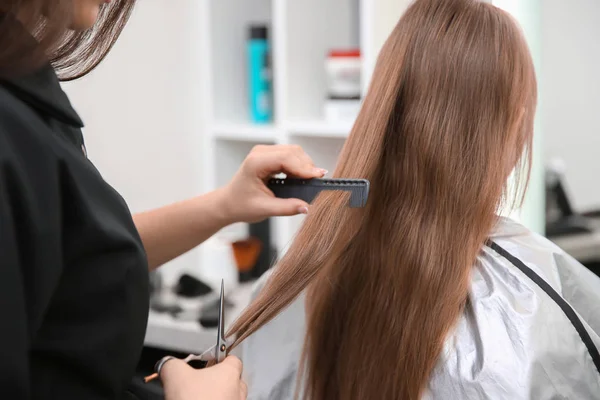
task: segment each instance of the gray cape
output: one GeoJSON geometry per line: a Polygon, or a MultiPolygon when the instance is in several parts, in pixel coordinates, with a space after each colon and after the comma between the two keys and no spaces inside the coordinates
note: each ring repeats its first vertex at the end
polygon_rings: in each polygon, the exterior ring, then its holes
{"type": "MultiPolygon", "coordinates": [[[[571,257],[546,239],[531,232],[516,222],[502,218],[491,236],[491,240],[500,247],[483,247],[473,270],[469,302],[454,331],[450,334],[423,398],[424,400],[471,399],[517,400],[522,399],[600,399],[600,364],[593,358],[600,348],[600,279],[571,257]],[[523,269],[529,269],[542,279],[541,283],[525,273],[523,269]]],[[[304,296],[300,296],[289,308],[243,343],[241,357],[244,363],[244,378],[248,384],[250,400],[293,400],[298,365],[304,340],[305,324],[304,296]]],[[[269,276],[265,275],[257,284],[256,293],[260,290],[269,276]]]]}

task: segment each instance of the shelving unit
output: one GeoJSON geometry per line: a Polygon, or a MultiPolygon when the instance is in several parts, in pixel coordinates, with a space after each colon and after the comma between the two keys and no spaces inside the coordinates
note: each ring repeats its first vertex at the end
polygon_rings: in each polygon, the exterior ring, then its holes
{"type": "Polygon", "coordinates": [[[276,142],[281,135],[277,128],[271,125],[260,126],[243,123],[216,123],[211,130],[217,140],[241,141],[272,144],[276,142]]]}
{"type": "Polygon", "coordinates": [[[321,120],[308,120],[304,121],[295,122],[291,121],[286,122],[286,130],[289,135],[308,137],[325,138],[336,138],[345,139],[352,128],[353,121],[335,122],[328,122],[321,120]]]}
{"type": "MultiPolygon", "coordinates": [[[[201,28],[205,36],[207,72],[201,75],[206,78],[199,85],[204,91],[208,112],[206,118],[202,154],[204,162],[204,187],[207,192],[226,183],[233,175],[252,147],[258,144],[300,144],[318,166],[333,171],[340,151],[353,125],[353,120],[330,122],[324,119],[323,109],[326,98],[326,81],[325,58],[331,49],[348,49],[369,47],[363,54],[364,72],[374,64],[373,58],[377,53],[373,29],[383,3],[392,1],[384,0],[206,0],[200,7],[209,18],[203,19],[208,25],[201,28]],[[250,25],[257,23],[268,25],[272,69],[274,118],[270,124],[256,124],[251,122],[249,114],[249,98],[246,43],[250,25]]],[[[273,240],[280,255],[285,251],[303,218],[273,218],[273,240]]]]}
{"type": "MultiPolygon", "coordinates": [[[[203,122],[198,155],[202,159],[203,193],[213,190],[229,181],[253,146],[260,144],[300,144],[318,166],[333,172],[340,151],[355,121],[329,122],[324,119],[324,105],[326,98],[326,81],[325,58],[331,49],[361,48],[362,89],[366,89],[379,49],[409,0],[202,0],[194,3],[197,24],[192,31],[198,38],[190,52],[196,65],[201,66],[193,93],[203,107],[192,117],[203,122]],[[273,85],[274,120],[267,124],[255,124],[250,121],[247,57],[247,39],[249,26],[256,23],[267,24],[269,31],[273,85]]],[[[149,343],[168,345],[167,340],[180,347],[185,343],[186,350],[213,344],[204,342],[204,337],[212,339],[211,335],[203,334],[193,338],[198,332],[195,327],[185,326],[177,327],[176,322],[151,314],[147,339],[149,343]]],[[[304,218],[299,217],[272,218],[272,240],[280,257],[285,252],[304,218]]],[[[217,286],[217,282],[213,282],[216,266],[210,265],[211,255],[206,247],[200,246],[199,263],[200,276],[209,268],[207,283],[217,286]]],[[[238,224],[217,234],[228,238],[244,235],[244,226],[238,224]]]]}

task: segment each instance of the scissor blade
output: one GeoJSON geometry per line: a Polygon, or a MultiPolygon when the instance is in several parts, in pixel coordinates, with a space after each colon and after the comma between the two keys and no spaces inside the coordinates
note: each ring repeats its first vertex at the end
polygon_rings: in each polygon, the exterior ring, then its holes
{"type": "Polygon", "coordinates": [[[206,362],[212,361],[216,359],[217,349],[218,345],[214,345],[208,349],[201,354],[198,358],[200,360],[206,362]]]}
{"type": "Polygon", "coordinates": [[[217,356],[219,351],[218,348],[221,344],[225,344],[226,348],[228,348],[233,344],[233,340],[225,340],[224,342],[219,344],[220,345],[214,345],[209,348],[202,353],[202,354],[198,356],[194,356],[192,359],[196,360],[200,360],[206,362],[216,360],[219,362],[223,360],[218,360],[217,356]]]}
{"type": "Polygon", "coordinates": [[[219,306],[218,327],[218,341],[224,339],[225,332],[223,331],[225,330],[224,325],[225,321],[224,320],[224,311],[225,307],[224,302],[224,280],[222,280],[221,285],[220,302],[219,306]]]}
{"type": "Polygon", "coordinates": [[[218,364],[226,357],[228,346],[225,339],[225,326],[224,328],[225,321],[225,317],[224,286],[224,282],[222,279],[221,288],[220,300],[219,309],[218,326],[217,333],[217,346],[215,350],[215,357],[218,364]]]}

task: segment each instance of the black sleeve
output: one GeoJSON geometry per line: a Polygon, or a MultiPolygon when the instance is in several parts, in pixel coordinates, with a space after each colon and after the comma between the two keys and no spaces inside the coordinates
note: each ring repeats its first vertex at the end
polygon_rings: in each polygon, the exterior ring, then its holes
{"type": "Polygon", "coordinates": [[[28,356],[29,344],[29,339],[26,297],[23,273],[24,265],[22,252],[25,251],[27,238],[19,230],[19,223],[15,219],[19,204],[9,166],[6,161],[0,162],[0,308],[0,318],[2,322],[0,330],[0,392],[3,398],[7,398],[19,400],[29,398],[29,360],[28,356]]]}

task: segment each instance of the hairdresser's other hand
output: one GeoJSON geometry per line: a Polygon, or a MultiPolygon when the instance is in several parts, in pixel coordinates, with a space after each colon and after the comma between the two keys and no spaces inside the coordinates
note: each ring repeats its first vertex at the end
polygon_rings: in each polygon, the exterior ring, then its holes
{"type": "Polygon", "coordinates": [[[223,204],[231,222],[256,222],[271,216],[289,216],[308,212],[308,203],[298,199],[277,199],[266,185],[266,181],[274,175],[282,172],[289,176],[306,179],[323,177],[328,171],[316,167],[310,157],[304,152],[300,146],[292,145],[260,145],[253,148],[234,177],[227,186],[223,188],[223,204]]]}
{"type": "Polygon", "coordinates": [[[221,363],[212,367],[199,370],[194,369],[181,360],[173,359],[165,363],[161,371],[161,378],[164,387],[166,400],[195,400],[200,399],[223,400],[243,400],[247,398],[247,385],[241,380],[242,368],[242,362],[234,356],[229,356],[221,363]]]}

